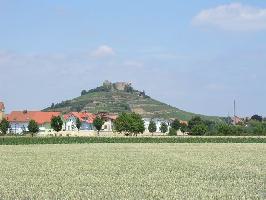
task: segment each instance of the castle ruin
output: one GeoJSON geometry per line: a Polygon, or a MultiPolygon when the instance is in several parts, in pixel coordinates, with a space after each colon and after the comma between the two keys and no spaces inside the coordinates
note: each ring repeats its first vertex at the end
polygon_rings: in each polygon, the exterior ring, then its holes
{"type": "Polygon", "coordinates": [[[103,86],[109,88],[111,88],[112,90],[125,91],[129,86],[130,88],[132,84],[128,82],[117,82],[113,83],[107,80],[105,82],[104,80],[103,86]]]}

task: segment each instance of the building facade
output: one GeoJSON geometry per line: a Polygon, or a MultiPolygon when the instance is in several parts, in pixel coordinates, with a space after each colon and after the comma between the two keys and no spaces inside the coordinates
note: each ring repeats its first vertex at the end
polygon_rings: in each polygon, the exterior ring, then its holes
{"type": "Polygon", "coordinates": [[[6,118],[10,123],[10,128],[9,132],[15,134],[21,134],[28,131],[28,125],[30,120],[32,120],[36,121],[39,126],[40,132],[51,131],[51,128],[50,123],[53,116],[60,116],[60,112],[48,112],[34,111],[30,111],[24,110],[26,111],[14,111],[7,115],[6,118]]]}
{"type": "Polygon", "coordinates": [[[97,117],[94,114],[86,112],[71,112],[71,113],[64,115],[64,125],[63,130],[68,131],[74,131],[78,130],[76,126],[77,119],[79,119],[81,123],[80,131],[81,130],[94,130],[93,124],[93,120],[97,117]]]}
{"type": "Polygon", "coordinates": [[[113,123],[114,121],[117,117],[117,115],[112,113],[100,112],[102,113],[98,113],[97,116],[104,120],[104,123],[102,127],[102,131],[111,132],[114,130],[114,126],[113,123]]]}

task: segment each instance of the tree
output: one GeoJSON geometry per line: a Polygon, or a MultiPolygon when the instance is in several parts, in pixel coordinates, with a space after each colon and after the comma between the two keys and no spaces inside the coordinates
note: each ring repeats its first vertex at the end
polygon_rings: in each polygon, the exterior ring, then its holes
{"type": "Polygon", "coordinates": [[[253,115],[251,118],[252,120],[256,120],[257,121],[262,122],[263,118],[263,117],[256,114],[257,115],[253,115]]]}
{"type": "Polygon", "coordinates": [[[170,128],[168,135],[171,136],[177,136],[177,130],[173,128],[170,128]]]}
{"type": "Polygon", "coordinates": [[[143,133],[145,130],[144,122],[139,114],[133,113],[123,113],[118,116],[118,117],[114,122],[114,126],[116,131],[120,133],[124,132],[126,136],[127,135],[131,135],[130,134],[138,136],[136,135],[139,133],[143,133]]]}
{"type": "Polygon", "coordinates": [[[62,129],[63,122],[60,116],[53,116],[51,120],[51,127],[57,132],[61,131],[62,129]]]}
{"type": "Polygon", "coordinates": [[[0,130],[2,134],[6,134],[10,126],[9,120],[8,122],[6,119],[3,119],[0,123],[0,130]]]}
{"type": "Polygon", "coordinates": [[[225,124],[221,123],[223,124],[218,124],[216,128],[219,135],[226,135],[224,136],[232,134],[232,129],[231,125],[225,124]]]}
{"type": "Polygon", "coordinates": [[[197,125],[203,124],[204,123],[202,119],[198,116],[193,117],[190,121],[189,119],[188,125],[188,129],[191,130],[192,130],[193,127],[197,125]]]}
{"type": "Polygon", "coordinates": [[[198,124],[194,126],[193,125],[193,129],[192,127],[190,134],[191,132],[191,135],[204,135],[208,130],[208,128],[205,124],[201,123],[203,124],[198,124]]]}
{"type": "Polygon", "coordinates": [[[95,127],[98,132],[98,136],[100,131],[101,130],[104,123],[104,122],[100,117],[96,117],[93,122],[94,127],[95,127]]]}
{"type": "Polygon", "coordinates": [[[152,133],[156,132],[157,129],[156,124],[155,122],[151,120],[148,127],[149,132],[152,133]]]}
{"type": "Polygon", "coordinates": [[[123,113],[121,114],[120,114],[114,122],[114,126],[116,131],[120,133],[125,132],[127,132],[129,129],[129,115],[127,113],[123,113]]]}
{"type": "Polygon", "coordinates": [[[81,126],[81,122],[79,118],[76,118],[76,126],[79,132],[81,126]]]}
{"type": "Polygon", "coordinates": [[[142,119],[141,115],[138,114],[133,112],[134,113],[129,113],[130,124],[129,128],[130,126],[129,132],[132,134],[137,136],[138,133],[143,133],[145,130],[144,121],[142,119]]]}
{"type": "Polygon", "coordinates": [[[187,124],[183,123],[180,124],[180,129],[183,134],[188,131],[188,127],[187,124]]]}
{"type": "Polygon", "coordinates": [[[168,125],[164,122],[163,122],[160,127],[160,131],[163,133],[166,133],[168,130],[168,125]]]}
{"type": "Polygon", "coordinates": [[[255,121],[250,121],[248,125],[251,130],[251,133],[254,135],[265,135],[266,133],[266,124],[264,123],[262,123],[258,121],[254,120],[255,121]]]}
{"type": "Polygon", "coordinates": [[[87,93],[87,91],[86,90],[82,90],[81,92],[81,96],[88,94],[87,93]]]}
{"type": "Polygon", "coordinates": [[[39,127],[36,121],[32,120],[30,120],[28,125],[28,129],[32,136],[32,138],[34,134],[38,132],[39,132],[39,127]]]}
{"type": "Polygon", "coordinates": [[[181,125],[180,126],[180,121],[177,119],[175,119],[171,124],[171,128],[175,129],[176,131],[180,129],[181,125]]]}

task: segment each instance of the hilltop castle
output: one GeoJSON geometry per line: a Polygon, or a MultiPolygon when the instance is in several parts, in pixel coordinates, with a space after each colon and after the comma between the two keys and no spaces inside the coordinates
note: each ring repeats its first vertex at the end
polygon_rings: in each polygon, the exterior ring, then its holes
{"type": "Polygon", "coordinates": [[[0,122],[5,116],[5,107],[3,102],[0,102],[0,122]]]}
{"type": "Polygon", "coordinates": [[[128,88],[131,88],[132,86],[132,84],[128,82],[117,82],[113,83],[107,80],[105,82],[104,80],[103,86],[111,89],[112,90],[124,91],[128,88]]]}

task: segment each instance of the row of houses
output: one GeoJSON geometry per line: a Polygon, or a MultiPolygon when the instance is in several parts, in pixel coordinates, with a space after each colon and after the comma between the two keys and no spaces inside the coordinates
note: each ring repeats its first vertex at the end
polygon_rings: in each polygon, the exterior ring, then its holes
{"type": "MultiPolygon", "coordinates": [[[[53,112],[31,111],[26,110],[22,111],[14,111],[9,114],[5,115],[4,110],[4,104],[0,101],[0,120],[6,118],[10,123],[10,127],[9,132],[16,134],[20,134],[28,131],[28,124],[31,119],[37,122],[39,126],[40,132],[50,132],[52,131],[50,123],[52,117],[57,116],[61,116],[63,123],[62,131],[77,131],[76,122],[78,118],[81,123],[80,130],[85,131],[91,131],[95,130],[93,123],[94,119],[98,116],[102,118],[105,122],[101,131],[112,132],[114,128],[113,123],[117,116],[116,114],[101,112],[103,113],[94,114],[87,112],[71,112],[67,114],[62,114],[59,112],[53,112]]],[[[166,123],[170,129],[171,120],[169,120],[158,118],[153,119],[149,118],[143,118],[144,123],[145,127],[145,132],[149,132],[148,128],[151,120],[155,122],[156,126],[156,132],[160,132],[160,128],[162,123],[166,123]]],[[[187,122],[182,122],[185,123],[187,122]]]]}
{"type": "Polygon", "coordinates": [[[54,117],[61,116],[63,123],[62,131],[73,131],[77,130],[76,123],[77,119],[79,119],[81,123],[80,130],[94,131],[93,122],[97,115],[103,118],[105,122],[103,126],[102,131],[112,131],[113,127],[113,122],[116,118],[116,116],[111,114],[105,113],[100,113],[96,115],[88,112],[72,112],[63,115],[59,112],[50,112],[34,111],[30,111],[24,110],[26,111],[14,111],[4,117],[10,122],[10,132],[16,134],[20,134],[24,132],[28,131],[28,124],[31,119],[37,122],[39,126],[40,132],[50,132],[52,131],[50,123],[53,116],[54,117]]]}

